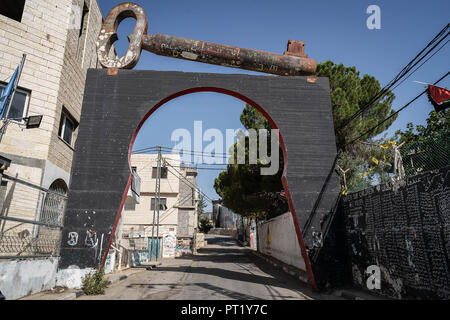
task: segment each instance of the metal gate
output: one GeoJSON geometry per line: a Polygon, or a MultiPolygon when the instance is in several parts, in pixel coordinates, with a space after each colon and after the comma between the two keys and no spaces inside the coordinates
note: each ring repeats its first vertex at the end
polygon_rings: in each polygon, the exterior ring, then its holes
{"type": "Polygon", "coordinates": [[[42,258],[55,256],[59,256],[61,236],[64,213],[67,201],[67,189],[64,182],[55,181],[49,189],[47,189],[24,180],[3,174],[3,182],[6,182],[6,186],[1,186],[5,191],[0,204],[0,259],[23,259],[42,258]]]}

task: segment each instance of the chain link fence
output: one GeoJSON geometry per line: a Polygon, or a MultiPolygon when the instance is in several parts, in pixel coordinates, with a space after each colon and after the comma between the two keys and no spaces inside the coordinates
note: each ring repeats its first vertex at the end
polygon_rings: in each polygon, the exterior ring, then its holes
{"type": "Polygon", "coordinates": [[[435,137],[432,137],[423,142],[413,142],[405,144],[400,147],[400,151],[402,156],[402,162],[406,177],[412,176],[424,172],[442,168],[450,164],[450,137],[441,137],[444,139],[439,139],[435,137]]]}
{"type": "Polygon", "coordinates": [[[405,143],[399,143],[392,140],[378,141],[372,143],[366,142],[360,142],[344,153],[340,152],[337,168],[341,181],[343,195],[347,195],[348,193],[357,192],[378,184],[397,181],[403,179],[428,171],[441,169],[446,166],[450,165],[450,137],[440,136],[436,137],[430,137],[424,140],[405,143]]]}
{"type": "Polygon", "coordinates": [[[46,189],[26,181],[13,177],[7,175],[3,175],[3,182],[2,186],[4,194],[2,198],[0,217],[0,259],[24,259],[50,257],[59,255],[61,237],[61,233],[65,208],[67,200],[67,190],[61,187],[56,184],[51,190],[46,189]]]}

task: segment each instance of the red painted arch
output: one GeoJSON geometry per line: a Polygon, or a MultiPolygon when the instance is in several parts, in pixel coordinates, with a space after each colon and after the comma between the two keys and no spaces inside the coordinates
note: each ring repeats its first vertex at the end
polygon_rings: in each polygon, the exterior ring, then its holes
{"type": "Polygon", "coordinates": [[[277,125],[267,112],[255,102],[247,97],[237,92],[217,87],[195,87],[172,94],[159,102],[152,108],[149,111],[140,122],[134,133],[129,147],[128,156],[130,168],[130,175],[116,218],[100,267],[103,268],[110,248],[113,236],[115,233],[126,199],[132,181],[131,158],[131,154],[135,140],[141,128],[148,118],[158,109],[166,103],[176,98],[189,94],[203,92],[215,92],[232,96],[245,102],[255,108],[264,115],[274,129],[280,130],[280,139],[280,143],[282,148],[284,160],[284,165],[282,177],[282,184],[284,188],[293,220],[299,244],[304,261],[310,286],[316,292],[317,288],[312,270],[311,264],[304,244],[302,234],[298,222],[295,210],[288,186],[286,175],[288,162],[286,147],[282,136],[281,131],[277,125]]]}

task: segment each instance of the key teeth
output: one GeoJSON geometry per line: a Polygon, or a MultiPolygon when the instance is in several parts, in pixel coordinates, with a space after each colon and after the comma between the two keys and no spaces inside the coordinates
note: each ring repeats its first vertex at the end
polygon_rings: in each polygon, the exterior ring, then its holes
{"type": "Polygon", "coordinates": [[[308,55],[305,54],[304,51],[305,42],[301,41],[293,40],[288,40],[287,49],[288,50],[284,52],[284,55],[289,55],[296,56],[304,58],[308,58],[308,55]]]}

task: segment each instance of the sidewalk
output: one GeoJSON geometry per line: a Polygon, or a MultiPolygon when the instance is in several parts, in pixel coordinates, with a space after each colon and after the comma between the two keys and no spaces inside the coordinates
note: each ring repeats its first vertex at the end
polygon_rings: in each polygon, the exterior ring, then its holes
{"type": "MultiPolygon", "coordinates": [[[[65,288],[57,287],[52,290],[48,290],[44,291],[28,296],[18,299],[19,300],[72,300],[84,295],[83,291],[80,289],[71,289],[65,288]]],[[[147,270],[144,268],[130,268],[117,272],[109,274],[104,276],[104,280],[109,281],[109,284],[113,284],[125,279],[134,274],[145,271],[147,270]]]]}

